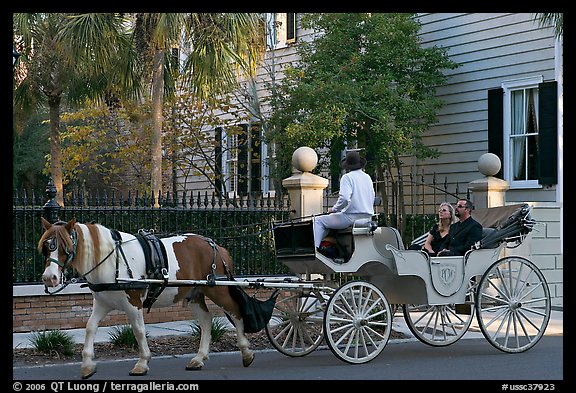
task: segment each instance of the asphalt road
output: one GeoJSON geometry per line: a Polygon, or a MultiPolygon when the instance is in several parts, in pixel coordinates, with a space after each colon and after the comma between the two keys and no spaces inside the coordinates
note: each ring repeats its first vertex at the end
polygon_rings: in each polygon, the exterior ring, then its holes
{"type": "Polygon", "coordinates": [[[85,390],[98,391],[89,383],[100,384],[100,392],[104,391],[103,381],[107,381],[108,390],[126,390],[110,383],[146,383],[152,381],[174,383],[198,383],[199,388],[210,385],[209,381],[249,380],[258,381],[281,381],[290,385],[292,381],[323,381],[330,380],[351,381],[388,380],[405,381],[456,380],[498,381],[498,391],[502,382],[509,383],[527,381],[548,384],[555,383],[554,389],[548,389],[544,386],[529,390],[558,390],[564,379],[563,354],[563,335],[543,336],[536,346],[525,352],[517,354],[504,353],[491,346],[484,338],[461,340],[447,347],[432,347],[415,340],[389,343],[381,354],[371,362],[358,365],[348,364],[335,357],[327,347],[320,347],[314,352],[304,357],[292,358],[273,350],[258,351],[252,365],[246,368],[242,366],[239,352],[223,353],[212,353],[201,371],[186,371],[185,366],[192,355],[173,357],[157,357],[152,359],[148,375],[141,377],[130,377],[128,374],[136,359],[98,362],[97,373],[85,381],[88,385],[68,385],[64,382],[61,389],[50,381],[80,381],[80,363],[63,364],[34,367],[18,367],[13,369],[13,383],[21,382],[23,386],[21,391],[44,390],[39,387],[32,389],[29,381],[34,380],[53,392],[72,390],[85,390]]]}

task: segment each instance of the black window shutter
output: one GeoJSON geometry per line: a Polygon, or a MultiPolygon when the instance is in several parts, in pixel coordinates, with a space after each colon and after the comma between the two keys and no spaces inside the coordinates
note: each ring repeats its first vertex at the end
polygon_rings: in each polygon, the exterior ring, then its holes
{"type": "Polygon", "coordinates": [[[215,173],[215,189],[217,195],[221,196],[223,190],[222,185],[223,174],[222,171],[222,131],[223,131],[221,127],[217,127],[215,130],[215,173]]]}
{"type": "Polygon", "coordinates": [[[296,39],[296,14],[294,13],[287,13],[286,16],[286,41],[289,42],[294,42],[296,39]]]}
{"type": "Polygon", "coordinates": [[[248,127],[245,123],[241,125],[242,131],[238,135],[238,194],[245,196],[248,194],[248,167],[249,163],[248,150],[248,127]]]}
{"type": "Polygon", "coordinates": [[[503,96],[503,89],[500,88],[488,90],[488,152],[495,154],[501,159],[502,163],[500,171],[495,176],[500,178],[504,177],[502,175],[505,163],[503,160],[504,123],[503,114],[504,107],[503,96]]]}
{"type": "Polygon", "coordinates": [[[261,166],[261,146],[260,129],[259,125],[251,125],[251,134],[250,159],[249,164],[250,162],[251,189],[250,191],[259,193],[261,190],[262,175],[261,166]]]}
{"type": "Polygon", "coordinates": [[[539,166],[540,172],[538,180],[540,184],[548,185],[553,184],[557,184],[557,92],[557,82],[546,82],[539,84],[539,101],[538,105],[539,119],[539,136],[538,140],[539,148],[539,166]]]}

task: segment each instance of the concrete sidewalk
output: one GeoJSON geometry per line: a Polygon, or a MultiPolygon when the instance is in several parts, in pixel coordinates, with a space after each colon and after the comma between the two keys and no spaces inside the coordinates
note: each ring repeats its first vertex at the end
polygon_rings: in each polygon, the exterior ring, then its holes
{"type": "MultiPolygon", "coordinates": [[[[146,328],[149,338],[173,335],[179,335],[190,334],[192,330],[192,321],[176,321],[172,322],[147,324],[146,328]]],[[[552,310],[550,320],[546,330],[546,335],[554,335],[563,334],[563,310],[552,310]]],[[[34,332],[28,333],[13,333],[13,348],[29,348],[33,347],[31,340],[33,338],[34,332]]],[[[401,314],[397,313],[393,320],[393,330],[403,333],[409,337],[413,337],[401,314]]],[[[99,327],[96,335],[95,342],[106,342],[110,341],[110,333],[114,332],[116,327],[99,327]]],[[[480,338],[484,337],[476,321],[475,317],[467,332],[461,339],[480,338]]],[[[69,329],[64,331],[70,334],[74,339],[76,343],[83,343],[85,336],[85,329],[69,329]]],[[[228,324],[232,327],[228,320],[224,317],[220,317],[222,321],[228,324]]]]}

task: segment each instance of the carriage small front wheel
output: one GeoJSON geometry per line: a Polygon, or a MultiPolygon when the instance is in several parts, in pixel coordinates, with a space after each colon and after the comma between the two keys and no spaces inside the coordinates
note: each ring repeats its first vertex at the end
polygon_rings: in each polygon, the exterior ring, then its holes
{"type": "Polygon", "coordinates": [[[282,354],[292,357],[300,357],[310,354],[319,346],[323,339],[323,321],[325,301],[323,293],[319,293],[305,289],[285,290],[285,295],[278,298],[272,316],[265,329],[271,344],[282,354]]]}
{"type": "Polygon", "coordinates": [[[510,353],[521,353],[531,348],[543,337],[549,321],[551,312],[551,302],[549,288],[543,274],[534,263],[523,257],[513,256],[503,258],[497,261],[486,270],[479,283],[476,294],[476,314],[480,329],[485,337],[493,346],[502,351],[510,353]]]}
{"type": "Polygon", "coordinates": [[[391,334],[392,320],[392,311],[389,303],[381,290],[369,282],[359,280],[346,283],[336,290],[329,300],[324,318],[324,335],[330,349],[336,357],[348,363],[358,364],[369,362],[379,355],[386,345],[391,334]]]}

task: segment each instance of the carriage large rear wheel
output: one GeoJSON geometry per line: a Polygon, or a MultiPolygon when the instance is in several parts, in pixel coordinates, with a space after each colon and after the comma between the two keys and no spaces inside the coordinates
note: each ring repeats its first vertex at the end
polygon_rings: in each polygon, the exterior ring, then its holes
{"type": "Polygon", "coordinates": [[[328,302],[324,319],[324,335],[329,347],[335,356],[348,363],[358,364],[369,362],[379,355],[386,345],[391,334],[392,322],[392,312],[390,304],[380,289],[373,284],[363,281],[351,281],[338,288],[328,302]]]}
{"type": "Polygon", "coordinates": [[[461,304],[431,305],[420,305],[408,304],[404,305],[403,311],[405,320],[408,327],[415,337],[425,344],[432,346],[439,347],[451,345],[461,339],[467,331],[474,317],[474,283],[469,281],[468,290],[465,303],[461,304]]]}
{"type": "Polygon", "coordinates": [[[280,296],[275,305],[272,316],[265,329],[271,344],[282,354],[292,357],[299,357],[304,356],[312,352],[319,346],[323,339],[323,320],[325,303],[328,296],[321,293],[312,292],[306,289],[286,290],[287,296],[280,296]]]}
{"type": "Polygon", "coordinates": [[[534,263],[522,257],[513,256],[503,258],[495,262],[484,274],[479,283],[476,295],[476,314],[480,329],[485,337],[493,346],[502,351],[510,353],[518,353],[526,351],[535,345],[545,333],[551,315],[551,304],[549,288],[543,274],[534,263]]]}

